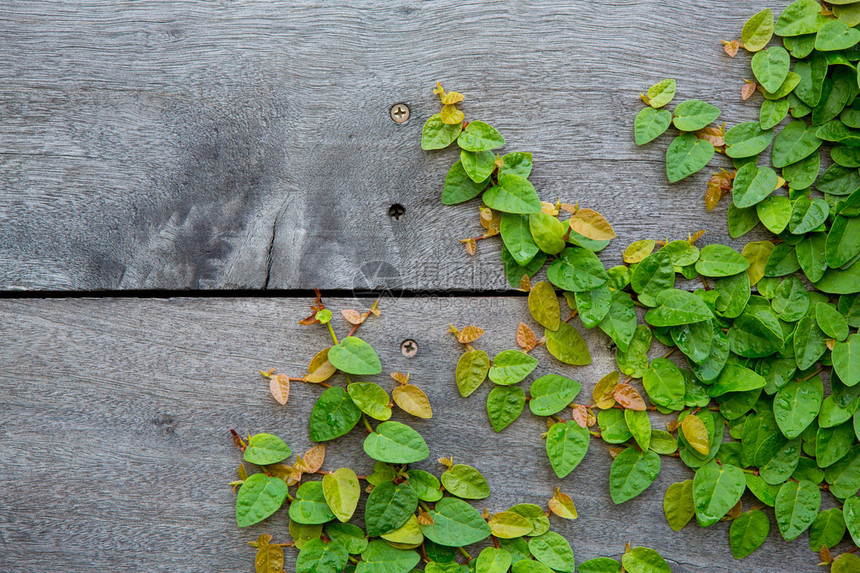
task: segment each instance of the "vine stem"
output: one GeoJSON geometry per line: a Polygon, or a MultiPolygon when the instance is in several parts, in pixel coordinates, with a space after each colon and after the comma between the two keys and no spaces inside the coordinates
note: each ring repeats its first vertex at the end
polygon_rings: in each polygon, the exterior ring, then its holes
{"type": "Polygon", "coordinates": [[[804,382],[809,380],[813,378],[825,370],[825,366],[820,366],[816,371],[809,375],[803,378],[798,380],[798,382],[804,382]]]}
{"type": "Polygon", "coordinates": [[[373,433],[373,429],[371,427],[368,419],[366,415],[362,414],[362,420],[366,429],[368,433],[369,434],[373,433]]]}
{"type": "Polygon", "coordinates": [[[339,344],[339,342],[332,326],[330,321],[326,323],[326,325],[333,341],[335,345],[339,344]]]}

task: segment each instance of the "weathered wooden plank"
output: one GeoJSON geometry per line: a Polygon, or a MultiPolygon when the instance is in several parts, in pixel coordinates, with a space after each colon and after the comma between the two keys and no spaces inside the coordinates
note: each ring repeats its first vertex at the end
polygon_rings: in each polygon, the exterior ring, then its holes
{"type": "MultiPolygon", "coordinates": [[[[481,244],[479,256],[469,259],[455,239],[480,234],[475,205],[443,207],[437,202],[441,183],[454,154],[421,152],[417,144],[422,122],[439,108],[430,91],[437,79],[468,94],[463,107],[469,117],[487,119],[502,130],[512,148],[536,153],[534,179],[544,199],[577,201],[606,213],[621,236],[607,251],[607,261],[616,262],[627,242],[646,237],[680,236],[707,227],[710,240],[726,240],[724,208],[708,214],[701,203],[707,172],[670,187],[662,173],[666,140],[639,150],[632,143],[631,122],[640,105],[636,94],[667,75],[680,78],[679,98],[702,98],[720,105],[728,122],[757,118],[756,101],[740,103],[737,89],[747,73],[748,57],[726,58],[718,41],[736,35],[745,19],[758,8],[746,1],[570,0],[563,2],[339,2],[179,1],[60,0],[53,2],[4,2],[0,12],[0,288],[66,290],[112,289],[351,288],[373,260],[392,265],[395,285],[415,289],[507,289],[498,263],[499,243],[481,244]],[[397,101],[410,104],[413,118],[400,126],[389,119],[387,110],[397,101]],[[394,221],[387,213],[395,202],[405,206],[406,216],[394,221]]],[[[778,11],[789,0],[767,3],[778,11]]]]}
{"type": "MultiPolygon", "coordinates": [[[[291,299],[210,299],[99,299],[5,300],[0,303],[0,334],[5,342],[0,377],[0,476],[0,570],[10,573],[38,570],[91,571],[251,571],[253,553],[245,543],[266,531],[286,542],[286,516],[282,512],[259,526],[239,531],[233,520],[233,495],[228,486],[240,459],[226,430],[245,432],[269,431],[284,437],[298,453],[308,448],[307,417],[319,388],[295,383],[289,405],[281,407],[268,396],[266,383],[255,373],[258,368],[278,367],[282,372],[301,374],[315,351],[327,343],[324,328],[298,326],[296,319],[306,313],[306,301],[291,299]]],[[[460,397],[451,377],[460,349],[446,330],[447,322],[482,325],[488,332],[476,345],[493,354],[514,345],[514,331],[526,304],[521,297],[405,299],[383,303],[383,316],[362,326],[360,334],[375,343],[387,371],[407,371],[428,394],[435,409],[434,420],[406,420],[427,438],[433,460],[442,455],[477,466],[488,478],[494,495],[480,504],[495,512],[522,501],[544,504],[557,484],[573,496],[581,518],[557,526],[573,545],[578,562],[601,554],[620,555],[626,542],[654,547],[669,559],[675,571],[807,571],[816,568],[805,535],[792,544],[781,541],[774,525],[769,541],[751,557],[736,563],[728,551],[726,523],[703,530],[692,524],[678,534],[669,531],[662,514],[662,496],[668,484],[693,476],[677,459],[665,458],[660,478],[641,496],[618,507],[608,497],[609,448],[595,439],[584,462],[566,480],[557,481],[548,464],[540,437],[544,421],[527,413],[499,435],[490,430],[484,409],[485,387],[466,400],[460,397]],[[418,343],[418,356],[406,359],[400,352],[401,342],[409,337],[418,343]]],[[[562,365],[537,348],[542,363],[535,375],[553,372],[578,378],[589,395],[597,379],[615,366],[604,335],[587,334],[595,358],[592,365],[580,369],[562,365]]],[[[329,445],[325,468],[349,465],[364,473],[373,466],[361,449],[363,433],[357,430],[329,445]]],[[[330,300],[329,307],[336,310],[369,301],[330,300]]],[[[426,461],[420,466],[437,472],[436,462],[426,461]]],[[[347,330],[338,316],[338,331],[347,330]]],[[[295,556],[289,552],[288,572],[295,556]]]]}

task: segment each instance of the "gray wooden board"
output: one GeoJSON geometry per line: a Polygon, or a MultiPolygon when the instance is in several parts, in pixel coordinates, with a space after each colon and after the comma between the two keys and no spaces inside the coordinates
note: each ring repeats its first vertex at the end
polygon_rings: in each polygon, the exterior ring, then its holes
{"type": "MultiPolygon", "coordinates": [[[[288,541],[285,510],[256,527],[238,530],[233,517],[234,497],[227,483],[235,478],[240,456],[227,432],[231,427],[242,433],[266,431],[281,435],[299,454],[311,446],[307,436],[307,417],[320,388],[294,382],[289,404],[282,408],[268,394],[268,385],[256,372],[271,367],[300,376],[313,354],[329,342],[323,327],[300,327],[296,320],[307,313],[306,301],[294,299],[209,299],[82,299],[6,300],[0,302],[0,333],[4,345],[0,384],[0,569],[5,573],[37,571],[253,571],[253,550],[245,543],[266,532],[282,542],[288,541]]],[[[426,391],[434,407],[434,419],[423,421],[395,413],[426,436],[432,457],[418,466],[438,473],[437,457],[445,455],[477,467],[488,477],[493,495],[477,505],[495,513],[521,501],[545,504],[557,485],[572,496],[581,516],[574,522],[552,521],[573,546],[578,562],[600,555],[621,556],[625,542],[657,548],[677,572],[816,571],[816,556],[808,550],[807,534],[790,544],[779,538],[771,511],[772,532],[765,545],[745,561],[735,562],[728,549],[728,523],[702,529],[693,524],[674,534],[663,518],[662,497],[669,483],[693,477],[677,458],[665,458],[658,480],[638,498],[617,507],[609,499],[608,474],[611,461],[607,445],[595,439],[583,463],[566,480],[555,479],[543,449],[544,420],[527,413],[501,433],[492,432],[484,408],[487,384],[466,400],[459,396],[452,377],[460,346],[446,330],[448,322],[484,326],[488,333],[474,345],[492,354],[514,346],[514,331],[526,308],[522,297],[489,298],[418,298],[383,301],[383,317],[366,322],[358,333],[377,347],[385,370],[411,372],[412,380],[426,391]],[[401,341],[412,338],[418,343],[418,356],[406,359],[400,352],[401,341]]],[[[533,351],[542,361],[535,375],[560,372],[582,382],[585,402],[598,378],[614,368],[614,358],[602,333],[586,333],[595,360],[589,367],[577,368],[561,365],[540,348],[533,351]]],[[[328,445],[325,470],[347,465],[364,474],[373,464],[362,452],[363,431],[358,429],[328,445]]],[[[327,300],[333,310],[367,304],[366,300],[327,300]]],[[[348,325],[337,315],[335,324],[342,335],[348,325]]],[[[287,571],[293,570],[295,554],[288,549],[287,571]]],[[[390,389],[394,382],[382,375],[375,379],[390,389]]],[[[663,427],[668,418],[655,419],[655,427],[663,427]]],[[[745,497],[746,508],[758,503],[745,497]]]]}
{"type": "Polygon", "coordinates": [[[738,90],[749,73],[749,54],[725,57],[718,41],[737,37],[744,20],[765,5],[778,12],[789,0],[751,3],[747,0],[567,0],[560,2],[405,2],[64,0],[48,3],[11,0],[0,8],[0,289],[73,290],[108,289],[349,288],[375,273],[374,261],[388,264],[394,287],[460,290],[508,288],[501,273],[499,240],[480,242],[478,256],[469,259],[456,239],[480,234],[476,203],[443,208],[438,201],[442,180],[456,153],[425,153],[417,146],[422,123],[439,108],[431,91],[437,79],[467,95],[463,108],[469,118],[488,120],[504,133],[510,150],[533,151],[536,161],[533,178],[543,199],[576,201],[605,213],[620,236],[606,251],[605,261],[616,264],[625,245],[640,238],[686,237],[689,232],[708,228],[707,241],[727,241],[724,204],[709,214],[701,201],[709,173],[729,163],[719,155],[708,169],[677,186],[666,183],[663,158],[669,137],[639,149],[632,144],[632,119],[641,107],[637,93],[667,76],[679,79],[678,99],[699,98],[720,105],[729,124],[758,118],[759,95],[741,103],[738,90]],[[389,107],[406,101],[413,117],[399,126],[388,118],[389,107]],[[387,209],[397,202],[407,209],[404,218],[390,219],[387,209]]]}

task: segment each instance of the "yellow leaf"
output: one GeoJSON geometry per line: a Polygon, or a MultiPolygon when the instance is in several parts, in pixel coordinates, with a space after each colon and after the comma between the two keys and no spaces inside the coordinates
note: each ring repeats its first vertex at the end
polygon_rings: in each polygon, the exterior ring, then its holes
{"type": "Polygon", "coordinates": [[[527,274],[524,274],[521,279],[519,285],[519,290],[527,292],[531,290],[531,285],[530,280],[527,274]]]}
{"type": "Polygon", "coordinates": [[[501,212],[492,209],[484,205],[480,206],[480,217],[482,226],[487,230],[486,236],[494,236],[500,233],[500,228],[501,212]]]}
{"type": "Polygon", "coordinates": [[[465,326],[459,331],[458,336],[458,342],[465,344],[473,342],[479,338],[484,334],[484,330],[478,327],[474,326],[465,326]]]}
{"type": "Polygon", "coordinates": [[[578,515],[574,504],[571,498],[566,494],[561,492],[559,488],[555,488],[555,495],[548,501],[549,508],[552,512],[562,518],[572,520],[577,519],[578,515]]]}
{"type": "Polygon", "coordinates": [[[619,374],[616,370],[602,377],[595,386],[592,393],[593,400],[596,407],[602,410],[612,408],[616,402],[613,396],[614,390],[619,381],[619,374]]]}
{"type": "Polygon", "coordinates": [[[580,209],[571,216],[569,223],[571,230],[587,238],[594,240],[609,240],[615,238],[615,233],[608,221],[599,213],[590,209],[580,209]]]}
{"type": "Polygon", "coordinates": [[[708,126],[693,133],[698,139],[702,139],[708,141],[716,148],[723,147],[725,144],[724,139],[725,131],[724,127],[708,126]]]}
{"type": "Polygon", "coordinates": [[[698,239],[702,237],[705,233],[707,231],[703,230],[700,230],[688,238],[688,242],[691,244],[695,244],[698,239]]]}
{"type": "Polygon", "coordinates": [[[286,375],[280,374],[270,378],[270,391],[275,400],[282,405],[287,404],[290,392],[290,380],[286,375]]]}
{"type": "Polygon", "coordinates": [[[527,325],[523,323],[520,323],[517,330],[516,337],[517,344],[527,352],[533,349],[536,345],[537,340],[534,331],[527,325]]]}
{"type": "Polygon", "coordinates": [[[464,113],[453,105],[444,105],[441,111],[441,118],[443,123],[451,125],[454,125],[462,123],[464,119],[464,113]]]}
{"type": "Polygon", "coordinates": [[[448,468],[449,469],[454,466],[453,459],[451,458],[445,457],[441,457],[437,459],[438,463],[448,468]]]}
{"type": "Polygon", "coordinates": [[[623,261],[630,264],[638,263],[652,253],[656,245],[656,241],[649,239],[632,242],[625,250],[623,254],[623,261]]]}
{"type": "Polygon", "coordinates": [[[690,414],[681,421],[681,429],[685,438],[692,448],[703,455],[708,455],[710,451],[709,436],[705,425],[695,414],[690,414]]]}
{"type": "Polygon", "coordinates": [[[555,204],[543,201],[541,201],[542,208],[542,212],[551,216],[557,216],[559,212],[558,208],[555,204]]]}
{"type": "Polygon", "coordinates": [[[308,368],[309,372],[305,378],[308,383],[319,383],[324,381],[331,377],[336,372],[336,368],[327,359],[329,348],[326,348],[317,353],[312,360],[308,368]]]}
{"type": "Polygon", "coordinates": [[[426,395],[421,389],[414,385],[410,384],[406,384],[394,388],[392,392],[395,403],[402,409],[408,413],[420,418],[428,419],[432,417],[432,408],[426,395]]]}
{"type": "Polygon", "coordinates": [[[474,256],[476,252],[476,243],[475,239],[472,238],[468,239],[461,239],[460,242],[464,244],[466,252],[471,256],[474,256]]]}
{"type": "Polygon", "coordinates": [[[352,309],[342,309],[341,312],[343,316],[350,324],[354,325],[358,325],[363,323],[367,316],[364,316],[356,310],[352,309]]]}
{"type": "Polygon", "coordinates": [[[751,263],[746,273],[749,275],[751,287],[755,285],[764,277],[764,269],[768,259],[775,246],[772,242],[768,241],[748,242],[742,250],[742,255],[751,263]]]}
{"type": "Polygon", "coordinates": [[[240,465],[237,472],[238,474],[239,479],[243,481],[247,479],[247,471],[243,464],[240,464],[240,465]]]}
{"type": "Polygon", "coordinates": [[[255,567],[256,573],[282,573],[284,565],[284,554],[283,549],[280,545],[274,544],[270,544],[267,540],[261,543],[263,536],[258,537],[258,546],[255,561],[255,567]]]}
{"type": "Polygon", "coordinates": [[[326,450],[325,444],[318,444],[306,452],[300,459],[297,455],[297,463],[294,465],[296,470],[306,473],[315,473],[321,468],[324,462],[326,450]]]}
{"type": "Polygon", "coordinates": [[[527,518],[512,511],[503,511],[492,516],[488,521],[491,530],[494,536],[501,539],[510,539],[520,537],[529,533],[534,529],[534,524],[527,518]]]}
{"type": "Polygon", "coordinates": [[[613,398],[623,407],[627,409],[642,411],[646,410],[646,406],[644,400],[635,388],[625,383],[621,383],[615,386],[613,393],[613,398]]]}

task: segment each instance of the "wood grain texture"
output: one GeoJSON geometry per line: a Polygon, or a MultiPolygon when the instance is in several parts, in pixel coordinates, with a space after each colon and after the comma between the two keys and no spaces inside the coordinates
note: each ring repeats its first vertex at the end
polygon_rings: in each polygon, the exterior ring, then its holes
{"type": "MultiPolygon", "coordinates": [[[[632,142],[632,119],[641,105],[637,93],[666,76],[679,78],[679,99],[698,98],[718,104],[729,124],[757,118],[759,101],[739,102],[739,87],[748,74],[748,55],[726,58],[718,41],[737,36],[744,20],[760,7],[745,0],[629,0],[489,3],[481,1],[396,2],[79,0],[36,2],[10,0],[0,10],[0,288],[48,290],[278,288],[350,288],[376,272],[370,260],[388,264],[393,285],[413,289],[479,290],[505,288],[497,240],[481,242],[478,256],[469,259],[456,239],[480,233],[476,205],[442,207],[437,199],[455,152],[425,153],[417,146],[422,123],[439,108],[430,91],[437,80],[466,94],[466,116],[489,120],[508,138],[508,149],[535,152],[534,180],[543,199],[576,201],[605,213],[620,236],[606,251],[605,261],[615,264],[627,243],[643,238],[681,237],[704,227],[709,241],[727,241],[724,205],[708,214],[701,202],[709,172],[728,163],[718,156],[710,169],[677,185],[667,184],[663,159],[668,139],[637,149],[632,142]],[[388,109],[399,101],[411,105],[412,118],[401,126],[389,120],[388,109]],[[406,207],[405,218],[390,219],[387,209],[396,202],[406,207]]],[[[789,0],[768,2],[777,13],[789,0]]]]}
{"type": "MultiPolygon", "coordinates": [[[[268,384],[256,374],[257,369],[276,367],[282,372],[300,376],[314,352],[328,343],[325,329],[296,325],[308,309],[303,299],[65,299],[0,301],[0,333],[5,344],[0,379],[0,569],[5,573],[40,571],[253,571],[253,551],[245,543],[263,532],[288,541],[284,510],[258,526],[239,531],[233,519],[234,497],[226,483],[233,480],[240,459],[226,430],[277,433],[299,453],[308,449],[307,416],[320,388],[296,383],[288,406],[279,406],[268,394],[268,384]]],[[[444,455],[478,467],[488,478],[493,495],[480,505],[495,513],[521,501],[544,504],[557,484],[574,498],[581,518],[556,525],[571,542],[578,562],[600,555],[620,556],[626,542],[656,548],[670,561],[674,572],[815,571],[816,556],[809,551],[806,534],[791,544],[781,541],[774,522],[769,540],[753,556],[736,563],[728,549],[728,523],[702,529],[692,524],[679,533],[670,532],[662,513],[662,497],[669,484],[693,476],[677,459],[665,458],[659,479],[640,497],[617,507],[609,499],[608,474],[611,461],[606,445],[595,439],[583,463],[566,480],[557,480],[549,466],[540,437],[545,421],[527,413],[499,435],[492,431],[483,408],[487,385],[466,400],[458,395],[452,375],[460,350],[446,329],[447,323],[483,325],[488,333],[474,344],[492,354],[514,346],[514,332],[527,304],[522,297],[405,299],[383,302],[383,315],[361,327],[360,334],[378,348],[385,371],[408,371],[429,396],[436,416],[423,422],[397,413],[395,419],[407,421],[426,437],[433,460],[444,455]],[[419,344],[416,358],[404,358],[399,344],[409,337],[419,344]]],[[[562,373],[581,381],[587,397],[598,379],[615,365],[603,334],[586,334],[595,360],[582,369],[559,364],[541,348],[534,351],[542,363],[531,378],[547,373],[562,373]]],[[[358,430],[329,444],[325,469],[349,466],[366,473],[373,465],[360,448],[365,433],[358,430]]],[[[365,300],[327,300],[335,311],[369,302],[365,300]]],[[[418,465],[438,473],[439,466],[429,460],[418,465]]],[[[293,570],[295,554],[288,550],[287,571],[293,570]]],[[[394,382],[382,375],[375,379],[390,389],[394,382]]],[[[348,328],[338,316],[335,324],[341,334],[348,328]]],[[[655,427],[663,427],[667,418],[655,419],[655,427]]],[[[745,497],[746,508],[758,503],[745,497]]]]}

